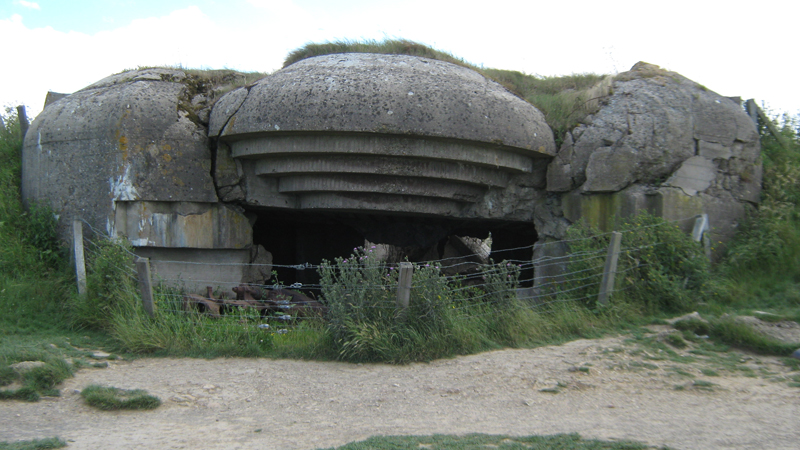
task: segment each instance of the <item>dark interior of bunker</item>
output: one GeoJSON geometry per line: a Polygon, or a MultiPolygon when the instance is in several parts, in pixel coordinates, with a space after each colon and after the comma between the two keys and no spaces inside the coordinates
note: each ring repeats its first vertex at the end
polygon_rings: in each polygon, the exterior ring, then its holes
{"type": "MultiPolygon", "coordinates": [[[[247,214],[255,219],[253,230],[253,243],[270,249],[273,257],[273,270],[277,281],[286,285],[301,283],[305,290],[314,290],[319,281],[319,275],[316,270],[300,269],[293,267],[305,264],[318,265],[324,260],[330,261],[350,256],[356,248],[370,243],[391,246],[394,251],[388,262],[398,262],[403,259],[412,262],[443,260],[450,236],[469,237],[484,241],[491,236],[489,259],[499,262],[504,260],[518,263],[529,263],[532,258],[533,244],[538,240],[533,224],[497,221],[485,221],[445,220],[437,218],[379,214],[361,214],[350,212],[314,212],[249,208],[247,214]]],[[[526,287],[532,285],[533,271],[530,264],[526,264],[520,276],[521,284],[526,287]]],[[[466,248],[461,248],[459,257],[470,257],[473,252],[466,248]]]]}

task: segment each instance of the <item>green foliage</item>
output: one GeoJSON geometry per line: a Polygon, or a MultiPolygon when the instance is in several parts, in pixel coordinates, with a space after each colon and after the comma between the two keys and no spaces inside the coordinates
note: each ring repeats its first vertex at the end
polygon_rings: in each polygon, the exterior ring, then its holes
{"type": "Polygon", "coordinates": [[[134,390],[125,390],[113,387],[107,387],[96,385],[91,385],[81,390],[81,395],[89,405],[105,411],[114,410],[149,410],[154,409],[161,405],[160,399],[147,393],[146,391],[138,389],[134,390]]]}
{"type": "Polygon", "coordinates": [[[678,334],[670,334],[665,337],[665,342],[672,346],[676,348],[682,349],[687,347],[686,341],[678,334]]]}
{"type": "Polygon", "coordinates": [[[63,440],[57,437],[52,437],[54,438],[39,439],[29,441],[7,442],[0,442],[0,450],[41,450],[62,448],[67,446],[67,443],[63,440]]]}
{"type": "Polygon", "coordinates": [[[252,309],[238,309],[216,320],[197,312],[183,311],[183,290],[158,284],[154,290],[155,315],[151,318],[144,311],[139,293],[131,276],[131,256],[126,246],[119,241],[108,241],[101,244],[94,260],[90,262],[89,295],[84,299],[76,299],[77,322],[86,325],[94,324],[108,333],[122,349],[129,352],[162,355],[206,357],[236,356],[253,357],[287,357],[329,359],[327,331],[318,323],[312,320],[305,321],[291,328],[291,332],[279,335],[272,329],[258,328],[263,319],[252,309]]]}
{"type": "MultiPolygon", "coordinates": [[[[694,307],[699,299],[709,294],[709,262],[705,257],[701,246],[695,242],[675,224],[642,211],[637,216],[623,220],[617,227],[623,233],[621,249],[615,282],[615,295],[631,305],[640,308],[645,314],[674,313],[686,311],[694,307]]],[[[568,230],[571,254],[581,255],[568,264],[568,273],[572,273],[560,287],[562,291],[568,291],[570,297],[584,298],[588,306],[594,306],[599,281],[603,270],[603,259],[609,244],[610,234],[603,234],[580,221],[568,230]]]]}
{"type": "Polygon", "coordinates": [[[701,336],[709,334],[711,330],[711,326],[708,322],[696,319],[684,319],[674,323],[673,325],[675,329],[690,331],[697,335],[701,336]]]}
{"type": "Polygon", "coordinates": [[[736,321],[734,317],[729,316],[711,321],[712,327],[709,334],[714,339],[737,348],[744,349],[767,355],[784,356],[788,356],[797,348],[800,343],[785,343],[758,332],[751,327],[741,322],[736,321]]]}
{"type": "Polygon", "coordinates": [[[78,327],[107,331],[111,329],[112,312],[119,308],[127,306],[137,301],[135,290],[134,280],[132,276],[135,272],[131,247],[121,240],[100,240],[94,243],[96,248],[87,259],[87,294],[83,296],[74,295],[70,301],[70,318],[73,325],[78,327]]]}
{"type": "Polygon", "coordinates": [[[22,145],[19,122],[15,113],[8,109],[4,118],[5,128],[0,130],[0,274],[17,278],[35,274],[41,276],[64,268],[65,252],[59,241],[57,233],[57,222],[53,211],[45,204],[32,204],[26,211],[23,207],[20,194],[21,172],[21,153],[22,145]]]}
{"type": "Polygon", "coordinates": [[[496,264],[487,269],[486,282],[482,289],[464,286],[459,278],[449,279],[443,275],[438,267],[427,264],[416,264],[414,269],[409,307],[401,310],[396,307],[398,271],[371,257],[371,250],[360,248],[348,258],[337,258],[335,262],[323,262],[320,268],[322,294],[329,307],[328,328],[339,358],[351,361],[380,361],[400,363],[438,358],[490,348],[519,345],[531,337],[525,329],[537,321],[536,315],[516,298],[515,291],[519,271],[516,266],[506,263],[496,264]]]}
{"type": "Polygon", "coordinates": [[[448,53],[442,52],[413,41],[403,39],[397,40],[387,39],[383,41],[368,40],[362,41],[346,40],[322,43],[323,44],[310,43],[289,53],[282,67],[286,67],[301,60],[317,56],[342,53],[366,53],[389,54],[399,54],[422,57],[445,61],[478,70],[478,68],[448,53]]]}
{"type": "Polygon", "coordinates": [[[375,436],[363,441],[355,442],[334,448],[337,450],[417,450],[421,448],[436,450],[460,449],[467,450],[493,448],[510,449],[553,449],[576,450],[631,450],[652,448],[646,445],[630,441],[612,441],[589,440],[581,438],[577,433],[539,436],[519,436],[471,434],[461,436],[443,435],[421,436],[375,436]]]}
{"type": "Polygon", "coordinates": [[[773,119],[773,125],[780,130],[784,138],[782,144],[769,132],[766,124],[759,122],[762,143],[763,177],[762,200],[758,209],[738,231],[733,241],[729,244],[726,256],[719,268],[719,284],[723,292],[721,299],[724,305],[740,308],[747,307],[759,307],[776,309],[796,315],[800,312],[800,138],[797,134],[800,118],[784,115],[781,120],[773,119]]]}
{"type": "Polygon", "coordinates": [[[21,388],[0,390],[0,399],[17,399],[27,401],[38,401],[41,395],[52,396],[58,396],[60,392],[55,387],[64,380],[72,376],[74,372],[73,367],[63,359],[51,353],[43,351],[25,351],[21,352],[9,351],[3,351],[0,355],[0,372],[2,376],[0,386],[6,386],[12,383],[17,382],[21,384],[21,388]],[[20,374],[10,368],[10,365],[22,361],[42,361],[44,365],[32,368],[20,374]]]}

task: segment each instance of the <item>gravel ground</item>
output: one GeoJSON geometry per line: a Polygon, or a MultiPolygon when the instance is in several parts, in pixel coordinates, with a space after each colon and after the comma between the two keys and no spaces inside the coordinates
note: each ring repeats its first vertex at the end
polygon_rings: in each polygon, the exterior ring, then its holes
{"type": "MultiPolygon", "coordinates": [[[[375,435],[480,433],[522,435],[577,432],[586,438],[626,439],[679,449],[800,449],[800,389],[788,383],[799,374],[776,358],[727,352],[722,355],[735,364],[724,366],[710,359],[684,363],[669,360],[654,347],[628,341],[625,336],[570,342],[562,345],[518,350],[506,350],[403,366],[259,359],[139,359],[131,361],[112,361],[106,369],[83,369],[61,386],[61,397],[30,403],[11,401],[0,403],[0,442],[58,436],[68,441],[69,449],[312,449],[336,446],[375,435]],[[163,400],[162,406],[152,411],[101,412],[85,405],[78,392],[89,384],[145,389],[163,400]]],[[[667,327],[650,327],[656,339],[671,332],[667,327]]],[[[677,352],[687,356],[688,348],[677,352]]]]}

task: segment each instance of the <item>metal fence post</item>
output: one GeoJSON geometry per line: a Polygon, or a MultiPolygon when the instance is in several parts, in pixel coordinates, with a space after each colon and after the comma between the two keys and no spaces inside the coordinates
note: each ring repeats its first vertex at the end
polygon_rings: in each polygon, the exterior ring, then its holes
{"type": "Polygon", "coordinates": [[[616,272],[620,248],[622,233],[618,232],[613,232],[611,238],[609,246],[599,293],[598,298],[598,303],[603,306],[607,305],[609,297],[613,291],[616,272]]]}
{"type": "Polygon", "coordinates": [[[409,262],[400,262],[397,294],[397,307],[401,309],[406,309],[409,305],[413,270],[413,265],[409,262]]]}
{"type": "Polygon", "coordinates": [[[144,310],[150,317],[154,317],[154,305],[151,279],[150,272],[150,266],[148,258],[137,257],[135,262],[144,310]]]}

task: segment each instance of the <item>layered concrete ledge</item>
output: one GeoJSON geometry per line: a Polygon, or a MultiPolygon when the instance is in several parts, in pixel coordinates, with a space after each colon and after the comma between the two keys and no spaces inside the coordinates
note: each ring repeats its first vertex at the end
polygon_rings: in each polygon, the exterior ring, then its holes
{"type": "Polygon", "coordinates": [[[479,145],[474,143],[457,141],[442,141],[417,138],[410,138],[361,134],[336,135],[332,134],[314,134],[310,135],[272,135],[261,138],[248,138],[230,143],[233,158],[253,158],[284,155],[309,155],[326,156],[330,154],[341,154],[363,156],[373,155],[431,159],[466,163],[514,172],[531,172],[533,164],[547,164],[550,159],[509,147],[502,147],[498,145],[479,145]]]}
{"type": "Polygon", "coordinates": [[[223,180],[222,199],[241,201],[248,205],[336,211],[396,212],[451,217],[473,217],[476,211],[494,218],[497,211],[492,207],[499,191],[516,191],[520,186],[510,186],[511,179],[525,184],[542,172],[555,153],[554,137],[541,112],[497,83],[472,70],[454,64],[405,55],[341,54],[310,58],[291,65],[249,86],[226,94],[216,103],[210,117],[209,136],[217,138],[217,180],[223,180]],[[488,209],[472,207],[479,204],[490,205],[488,209]],[[253,173],[261,180],[249,179],[253,173]]]}
{"type": "Polygon", "coordinates": [[[314,156],[279,157],[259,159],[255,165],[257,175],[268,176],[284,176],[294,174],[327,173],[334,174],[365,174],[442,179],[477,185],[505,187],[509,179],[506,173],[481,167],[449,162],[377,156],[370,157],[343,155],[328,155],[324,159],[314,156]]]}
{"type": "Polygon", "coordinates": [[[434,179],[391,176],[353,175],[335,175],[327,174],[322,176],[310,175],[288,176],[279,179],[279,192],[296,194],[314,192],[331,192],[348,193],[369,192],[381,194],[406,195],[442,198],[456,201],[472,203],[478,201],[486,190],[482,187],[463,183],[456,183],[434,179]]]}

